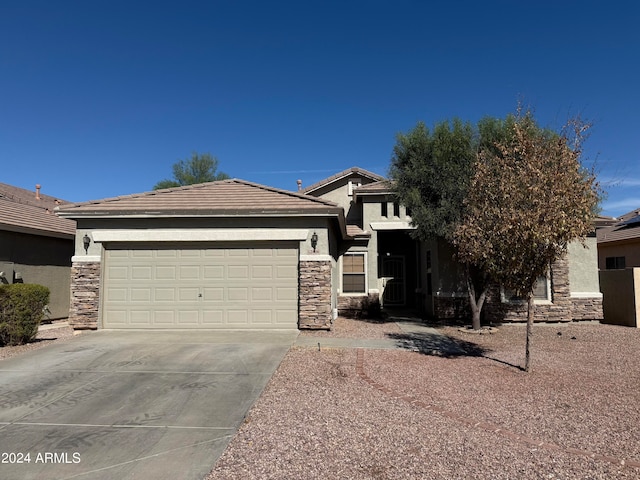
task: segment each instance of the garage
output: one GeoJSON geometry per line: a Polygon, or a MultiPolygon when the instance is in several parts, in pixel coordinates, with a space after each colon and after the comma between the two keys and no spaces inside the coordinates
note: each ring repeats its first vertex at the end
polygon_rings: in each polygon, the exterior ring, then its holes
{"type": "Polygon", "coordinates": [[[102,320],[102,328],[125,329],[244,329],[296,329],[298,320],[298,247],[292,242],[265,243],[245,242],[229,243],[193,244],[123,244],[107,246],[104,251],[104,282],[102,320]]]}
{"type": "Polygon", "coordinates": [[[229,179],[73,204],[56,207],[57,215],[76,221],[75,254],[72,258],[69,322],[75,330],[112,329],[180,330],[191,329],[330,329],[335,307],[333,279],[340,240],[348,238],[343,208],[335,203],[296,192],[290,192],[238,179],[229,179]]]}

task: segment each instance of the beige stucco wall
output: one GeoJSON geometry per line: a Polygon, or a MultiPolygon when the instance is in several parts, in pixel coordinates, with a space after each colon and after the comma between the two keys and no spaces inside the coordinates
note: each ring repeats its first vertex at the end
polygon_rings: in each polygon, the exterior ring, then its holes
{"type": "Polygon", "coordinates": [[[640,268],[630,268],[622,270],[600,270],[600,283],[604,297],[603,300],[604,323],[629,326],[640,328],[640,268]]]}
{"type": "MultiPolygon", "coordinates": [[[[94,219],[78,220],[75,242],[75,255],[80,257],[89,256],[97,257],[98,261],[102,253],[102,243],[94,241],[99,237],[95,232],[114,231],[119,230],[123,231],[130,230],[134,236],[138,232],[144,232],[153,237],[153,230],[171,230],[183,232],[187,232],[187,236],[181,236],[181,241],[189,241],[188,232],[195,234],[202,229],[207,229],[211,231],[229,230],[229,242],[234,240],[234,231],[240,232],[247,229],[258,231],[263,236],[262,240],[268,240],[271,234],[274,241],[279,241],[282,230],[306,230],[306,238],[299,241],[300,254],[331,255],[331,220],[325,217],[291,217],[289,218],[228,218],[194,219],[114,219],[110,220],[94,219]],[[92,241],[86,254],[83,245],[83,238],[87,233],[92,241]],[[318,237],[318,242],[315,253],[310,242],[314,232],[318,237]]],[[[243,240],[252,241],[250,237],[243,240]]]]}
{"type": "Polygon", "coordinates": [[[597,293],[600,292],[598,273],[598,255],[596,237],[589,237],[585,239],[585,246],[580,242],[573,242],[568,245],[568,251],[569,281],[571,294],[597,293]]]}
{"type": "Polygon", "coordinates": [[[612,244],[602,243],[598,244],[598,267],[602,270],[606,270],[606,257],[625,257],[625,265],[627,268],[634,267],[640,267],[640,240],[639,238],[636,242],[629,241],[612,244]]]}

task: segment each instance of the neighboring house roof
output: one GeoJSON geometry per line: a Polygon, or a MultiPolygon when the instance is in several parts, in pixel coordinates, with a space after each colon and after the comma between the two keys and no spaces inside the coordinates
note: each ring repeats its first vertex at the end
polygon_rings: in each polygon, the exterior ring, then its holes
{"type": "Polygon", "coordinates": [[[302,193],[308,194],[323,187],[340,180],[353,174],[368,178],[371,180],[376,181],[384,180],[384,177],[374,173],[358,167],[352,167],[322,180],[308,187],[302,189],[302,193]]]}
{"type": "Polygon", "coordinates": [[[65,205],[55,209],[60,216],[72,218],[88,217],[123,216],[145,217],[154,216],[185,216],[272,215],[316,214],[343,215],[343,209],[332,202],[289,191],[274,188],[238,179],[231,179],[191,185],[80,203],[65,205]]]}
{"type": "Polygon", "coordinates": [[[640,209],[636,209],[617,218],[617,222],[613,225],[597,229],[596,233],[598,244],[635,240],[640,240],[640,209]]]}
{"type": "Polygon", "coordinates": [[[64,238],[72,238],[75,234],[76,225],[75,221],[58,217],[54,213],[55,208],[67,202],[51,196],[31,191],[0,182],[0,230],[11,231],[36,235],[64,238]]]}

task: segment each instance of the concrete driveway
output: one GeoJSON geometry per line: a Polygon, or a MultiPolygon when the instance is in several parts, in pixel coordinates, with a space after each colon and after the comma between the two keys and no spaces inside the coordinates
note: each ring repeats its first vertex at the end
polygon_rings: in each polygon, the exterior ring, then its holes
{"type": "Polygon", "coordinates": [[[0,479],[33,479],[202,479],[219,457],[297,336],[297,332],[139,332],[99,331],[78,336],[66,342],[30,352],[0,362],[0,479]]]}

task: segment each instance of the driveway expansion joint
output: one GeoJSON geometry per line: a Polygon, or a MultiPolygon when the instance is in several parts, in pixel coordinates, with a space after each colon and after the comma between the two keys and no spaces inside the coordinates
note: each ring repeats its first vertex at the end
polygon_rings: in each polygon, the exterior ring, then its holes
{"type": "Polygon", "coordinates": [[[591,458],[591,459],[625,467],[640,468],[640,461],[619,458],[570,447],[562,447],[550,442],[543,441],[505,429],[489,422],[473,422],[468,419],[434,404],[428,404],[409,395],[401,395],[388,387],[370,378],[366,373],[364,367],[364,348],[357,348],[356,367],[356,373],[361,379],[379,391],[394,399],[401,400],[409,404],[441,415],[473,429],[479,430],[500,435],[510,440],[530,445],[537,448],[591,458]]]}

